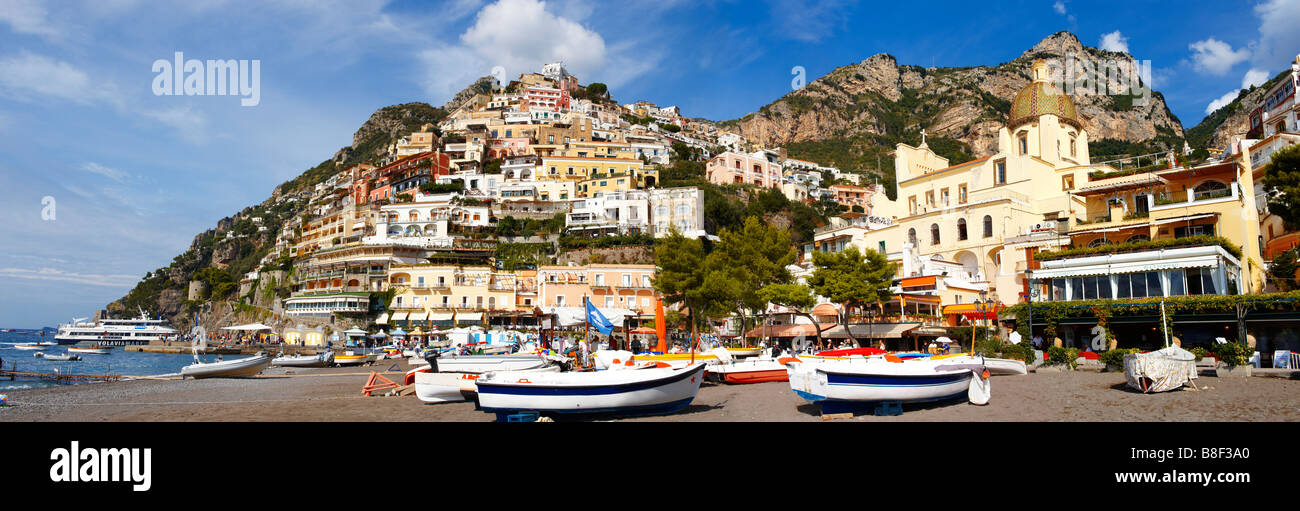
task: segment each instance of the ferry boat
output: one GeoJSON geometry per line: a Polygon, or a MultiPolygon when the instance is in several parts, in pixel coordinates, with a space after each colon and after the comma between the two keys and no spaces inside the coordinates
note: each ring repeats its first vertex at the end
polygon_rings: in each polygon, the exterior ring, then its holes
{"type": "Polygon", "coordinates": [[[161,319],[151,319],[141,309],[139,317],[132,319],[101,319],[98,323],[88,322],[84,318],[74,319],[71,323],[59,325],[55,340],[61,345],[68,345],[91,342],[104,346],[120,346],[149,344],[153,340],[172,340],[178,337],[178,332],[168,326],[166,321],[161,319]]]}

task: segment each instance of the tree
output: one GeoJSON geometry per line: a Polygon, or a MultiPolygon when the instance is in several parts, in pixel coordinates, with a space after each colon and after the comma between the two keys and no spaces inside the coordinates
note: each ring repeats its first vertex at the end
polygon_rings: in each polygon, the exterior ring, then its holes
{"type": "Polygon", "coordinates": [[[816,306],[816,299],[808,286],[800,284],[770,284],[758,290],[758,296],[764,301],[793,310],[795,314],[807,318],[814,327],[814,333],[817,347],[822,349],[822,340],[820,336],[820,328],[815,318],[810,314],[810,310],[816,306]]]}
{"type": "Polygon", "coordinates": [[[658,242],[655,249],[656,263],[656,276],[653,280],[654,289],[664,296],[665,303],[672,304],[680,303],[689,310],[690,320],[696,326],[702,316],[706,320],[711,316],[725,313],[735,301],[735,297],[739,292],[737,283],[724,271],[706,265],[707,256],[704,246],[698,239],[687,238],[673,227],[669,235],[658,242]]]}
{"type": "Polygon", "coordinates": [[[1299,287],[1296,282],[1297,262],[1297,252],[1295,248],[1281,252],[1273,258],[1268,270],[1270,278],[1274,279],[1275,282],[1281,291],[1289,291],[1299,287]]]}
{"type": "Polygon", "coordinates": [[[895,264],[888,262],[884,254],[869,249],[860,254],[857,248],[852,246],[838,253],[813,252],[813,263],[817,268],[807,282],[816,293],[842,305],[841,323],[857,347],[862,346],[853,334],[848,321],[849,310],[855,307],[860,308],[869,304],[875,304],[888,300],[892,295],[890,289],[896,270],[895,264]]]}
{"type": "MultiPolygon", "coordinates": [[[[791,278],[786,266],[794,262],[796,254],[787,231],[760,221],[758,217],[750,216],[745,219],[743,227],[737,230],[722,230],[719,236],[720,241],[716,248],[708,257],[706,264],[714,278],[731,280],[726,286],[718,284],[718,289],[734,290],[733,311],[739,314],[742,337],[746,326],[746,311],[762,309],[767,302],[758,297],[757,291],[768,284],[788,282],[791,278]]],[[[718,293],[719,300],[724,297],[718,293]]]]}
{"type": "Polygon", "coordinates": [[[1300,228],[1300,146],[1293,145],[1277,151],[1272,154],[1270,163],[1265,167],[1261,183],[1268,196],[1268,210],[1282,218],[1288,230],[1300,228]]]}
{"type": "Polygon", "coordinates": [[[608,89],[606,84],[598,82],[594,82],[586,86],[585,90],[589,96],[597,98],[604,98],[608,93],[608,89]]]}

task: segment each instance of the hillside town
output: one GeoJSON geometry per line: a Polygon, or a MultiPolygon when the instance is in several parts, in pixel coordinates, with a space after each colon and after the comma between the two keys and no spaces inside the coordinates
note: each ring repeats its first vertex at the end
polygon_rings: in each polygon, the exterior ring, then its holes
{"type": "MultiPolygon", "coordinates": [[[[708,318],[705,331],[718,337],[793,346],[815,338],[908,349],[929,345],[937,338],[960,338],[976,324],[1020,330],[1041,349],[1044,335],[1060,346],[1095,352],[1115,347],[1095,343],[1097,318],[1029,324],[1015,315],[1016,305],[1086,303],[1094,300],[1249,295],[1282,290],[1268,275],[1273,257],[1297,246],[1298,235],[1268,210],[1261,174],[1273,152],[1298,142],[1294,93],[1298,62],[1270,95],[1280,97],[1252,114],[1252,133],[1196,162],[1189,149],[1094,163],[1089,155],[1089,127],[1069,97],[1049,84],[1047,63],[1035,62],[1033,81],[1015,97],[994,154],[954,165],[928,147],[923,129],[920,145],[898,144],[893,153],[896,184],[893,197],[864,170],[848,171],[789,157],[784,149],[749,143],[740,135],[647,101],[615,105],[601,84],[594,95],[558,62],[472,97],[437,123],[400,137],[376,163],[350,165],[299,196],[280,196],[279,201],[306,200],[308,213],[285,224],[272,251],[240,283],[239,296],[254,296],[259,287],[286,283],[291,291],[269,306],[286,324],[285,341],[324,345],[329,333],[349,328],[426,333],[451,328],[537,328],[540,316],[592,304],[636,324],[653,321],[654,309],[665,298],[650,245],[671,235],[718,242],[705,228],[704,195],[698,187],[663,187],[662,168],[685,156],[702,163],[708,183],[781,193],[788,201],[829,206],[829,214],[785,270],[802,285],[815,273],[814,253],[878,251],[895,269],[886,300],[858,308],[820,295],[811,311],[774,304],[708,318]]],[[[1249,315],[1202,328],[1189,323],[1177,331],[1176,342],[1207,346],[1216,337],[1242,337],[1262,350],[1289,342],[1249,315]]],[[[1165,335],[1148,327],[1149,313],[1134,328],[1115,321],[1108,327],[1131,347],[1161,345],[1165,335]]],[[[191,300],[199,299],[202,283],[191,283],[191,300]]]]}

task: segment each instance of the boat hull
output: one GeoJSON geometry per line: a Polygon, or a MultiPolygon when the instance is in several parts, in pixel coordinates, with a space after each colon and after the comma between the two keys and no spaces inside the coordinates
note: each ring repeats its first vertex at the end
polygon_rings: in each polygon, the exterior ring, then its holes
{"type": "Polygon", "coordinates": [[[991,375],[1027,375],[1027,367],[1024,361],[1004,359],[984,358],[984,362],[991,375]]]}
{"type": "Polygon", "coordinates": [[[924,402],[952,398],[968,392],[973,372],[969,370],[942,370],[938,368],[942,363],[923,360],[892,362],[877,359],[873,360],[827,361],[817,364],[790,363],[786,366],[791,389],[804,399],[815,403],[896,401],[901,402],[924,402]]]}
{"type": "Polygon", "coordinates": [[[334,362],[333,352],[314,356],[278,357],[271,361],[271,366],[284,367],[298,367],[302,368],[327,367],[334,362]]]}
{"type": "Polygon", "coordinates": [[[198,379],[207,378],[228,378],[249,377],[257,375],[270,365],[271,358],[262,354],[248,358],[212,363],[195,364],[183,367],[181,371],[182,377],[198,379]]]}
{"type": "Polygon", "coordinates": [[[38,344],[17,344],[12,346],[14,349],[31,351],[44,349],[44,347],[38,344]]]}
{"type": "Polygon", "coordinates": [[[516,375],[500,373],[485,375],[477,380],[480,409],[489,413],[505,414],[528,411],[544,414],[646,415],[673,413],[687,407],[697,394],[707,366],[703,364],[696,364],[686,368],[664,368],[576,373],[561,373],[520,378],[516,375]]]}
{"type": "Polygon", "coordinates": [[[95,354],[99,354],[106,355],[111,353],[111,350],[107,348],[81,348],[73,346],[66,349],[72,353],[95,354]]]}
{"type": "Polygon", "coordinates": [[[549,362],[536,354],[526,355],[510,354],[512,355],[471,355],[438,357],[437,361],[440,372],[484,373],[491,371],[512,371],[538,369],[547,366],[549,362]]]}
{"type": "Polygon", "coordinates": [[[343,366],[358,365],[375,362],[377,355],[335,355],[332,362],[336,365],[343,366]]]}
{"type": "Polygon", "coordinates": [[[723,364],[711,365],[708,370],[710,376],[715,380],[731,384],[742,384],[772,382],[783,382],[788,381],[788,374],[784,365],[780,361],[769,359],[764,359],[723,364]]]}

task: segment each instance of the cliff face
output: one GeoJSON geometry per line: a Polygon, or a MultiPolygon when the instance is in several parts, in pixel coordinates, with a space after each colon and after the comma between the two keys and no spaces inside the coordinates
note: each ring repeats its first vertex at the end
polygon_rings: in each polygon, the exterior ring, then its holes
{"type": "Polygon", "coordinates": [[[1210,114],[1196,126],[1187,131],[1189,144],[1194,148],[1224,148],[1235,139],[1245,137],[1250,128],[1249,121],[1249,113],[1259,106],[1268,90],[1281,81],[1289,77],[1289,70],[1284,70],[1262,85],[1241,90],[1233,101],[1210,114]]]}
{"type": "MultiPolygon", "coordinates": [[[[924,130],[931,136],[952,138],[968,145],[976,158],[995,153],[998,129],[1005,123],[1012,99],[1030,80],[1030,67],[1036,58],[1062,58],[1070,54],[1100,59],[1132,59],[1126,54],[1107,52],[1083,46],[1073,34],[1065,32],[1051,35],[1013,61],[999,65],[958,68],[927,68],[898,64],[894,56],[877,54],[857,64],[841,67],[741,119],[724,123],[754,142],[770,146],[864,134],[898,137],[924,130]]],[[[1144,106],[1132,105],[1111,95],[1072,95],[1093,140],[1109,138],[1127,141],[1144,141],[1160,136],[1183,137],[1183,127],[1156,92],[1144,106]]]]}

